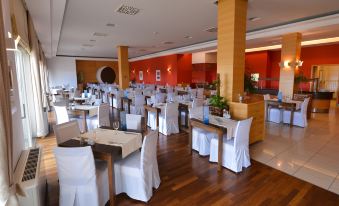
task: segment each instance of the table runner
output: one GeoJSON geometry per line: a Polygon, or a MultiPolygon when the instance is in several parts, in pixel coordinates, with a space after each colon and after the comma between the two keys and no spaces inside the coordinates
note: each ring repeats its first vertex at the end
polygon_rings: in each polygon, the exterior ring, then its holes
{"type": "Polygon", "coordinates": [[[99,144],[104,144],[109,145],[118,146],[122,148],[122,158],[126,157],[130,154],[142,147],[142,135],[139,133],[120,131],[113,131],[115,130],[97,128],[97,129],[91,131],[84,134],[83,133],[83,137],[91,139],[94,139],[94,136],[96,136],[95,142],[99,144]]]}
{"type": "MultiPolygon", "coordinates": [[[[230,119],[227,119],[225,118],[212,115],[209,115],[209,124],[210,124],[225,128],[227,129],[227,131],[226,135],[228,140],[229,140],[235,136],[235,132],[238,121],[230,119]]],[[[192,117],[191,118],[199,119],[197,120],[203,121],[203,117],[202,115],[198,115],[194,114],[190,116],[192,117]]]]}

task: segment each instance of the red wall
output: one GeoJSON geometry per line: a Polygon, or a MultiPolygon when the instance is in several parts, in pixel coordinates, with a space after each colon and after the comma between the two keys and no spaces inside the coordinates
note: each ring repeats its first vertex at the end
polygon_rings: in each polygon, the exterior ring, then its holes
{"type": "Polygon", "coordinates": [[[213,63],[198,63],[200,64],[195,64],[191,65],[193,66],[191,77],[192,75],[192,83],[203,83],[207,82],[211,83],[212,82],[216,79],[217,69],[217,64],[213,63]]]}
{"type": "MultiPolygon", "coordinates": [[[[301,50],[301,60],[304,62],[302,67],[298,70],[301,72],[308,78],[312,77],[311,76],[311,69],[313,65],[326,64],[339,64],[339,43],[334,45],[315,46],[309,47],[303,47],[301,50]]],[[[260,52],[246,53],[246,68],[249,72],[254,73],[260,73],[260,77],[275,78],[279,78],[280,74],[280,70],[279,63],[281,60],[281,50],[275,51],[266,51],[260,52]],[[265,69],[265,64],[266,66],[266,72],[265,69]]],[[[266,81],[266,87],[273,88],[279,88],[279,82],[275,81],[266,81]]],[[[302,85],[303,89],[307,89],[309,85],[307,84],[302,85]]]]}
{"type": "MultiPolygon", "coordinates": [[[[130,74],[131,79],[135,78],[139,83],[139,71],[142,70],[144,74],[144,78],[143,82],[146,83],[166,84],[175,85],[179,83],[211,82],[216,79],[217,64],[196,64],[192,65],[192,54],[177,54],[175,55],[171,55],[133,62],[130,63],[131,75],[130,74]],[[156,83],[155,79],[155,69],[161,69],[161,81],[156,83]],[[170,71],[166,70],[170,67],[170,71]]],[[[259,73],[261,78],[279,78],[280,72],[279,63],[281,59],[281,50],[275,51],[266,51],[246,53],[246,70],[251,73],[259,73]]],[[[339,44],[331,45],[307,47],[303,47],[301,51],[301,60],[304,61],[303,65],[300,69],[308,79],[311,75],[311,68],[313,65],[326,64],[339,64],[339,44]]],[[[278,88],[279,84],[278,81],[266,81],[262,85],[267,88],[278,88]]],[[[304,85],[303,87],[308,87],[308,85],[304,85]]]]}
{"type": "Polygon", "coordinates": [[[192,55],[190,54],[180,54],[176,57],[178,57],[178,66],[177,79],[177,83],[180,84],[182,83],[189,84],[192,82],[192,55]]]}
{"type": "Polygon", "coordinates": [[[143,82],[146,84],[157,84],[164,85],[168,84],[173,86],[179,83],[191,83],[192,63],[192,54],[174,54],[176,55],[171,55],[143,60],[132,62],[130,64],[130,80],[135,79],[139,83],[143,82]],[[154,81],[156,80],[155,76],[156,70],[161,70],[161,81],[154,81]],[[143,71],[143,79],[141,82],[139,79],[139,71],[143,71]]]}

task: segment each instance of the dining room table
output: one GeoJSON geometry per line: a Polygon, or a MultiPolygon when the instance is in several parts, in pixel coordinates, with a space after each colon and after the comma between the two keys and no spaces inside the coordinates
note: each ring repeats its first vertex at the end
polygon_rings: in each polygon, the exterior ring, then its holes
{"type": "MultiPolygon", "coordinates": [[[[291,127],[293,126],[294,116],[294,112],[300,109],[303,102],[301,101],[289,99],[287,99],[280,101],[278,99],[274,98],[266,100],[265,101],[266,107],[269,108],[275,108],[280,109],[280,112],[283,112],[283,110],[287,110],[291,112],[289,126],[291,127]]],[[[266,112],[265,117],[266,115],[266,120],[268,120],[269,113],[269,109],[267,109],[266,112]]]]}
{"type": "Polygon", "coordinates": [[[58,145],[61,147],[76,147],[91,146],[95,160],[96,159],[102,160],[107,162],[108,171],[109,187],[109,205],[112,206],[116,205],[115,198],[115,181],[114,162],[118,161],[127,157],[132,153],[140,149],[142,145],[142,139],[143,135],[142,132],[133,130],[122,131],[118,130],[113,130],[108,127],[102,127],[83,134],[79,137],[75,137],[58,145]],[[92,142],[92,144],[88,143],[92,142]]]}
{"type": "Polygon", "coordinates": [[[87,125],[87,117],[91,117],[97,115],[99,106],[91,105],[73,105],[75,106],[70,106],[69,111],[71,113],[76,114],[80,114],[82,117],[82,123],[84,131],[85,132],[86,132],[88,128],[87,125]]]}
{"type": "Polygon", "coordinates": [[[199,128],[205,131],[211,132],[216,134],[218,138],[218,171],[221,171],[222,167],[222,160],[223,144],[224,134],[226,134],[226,136],[227,140],[231,140],[235,135],[234,133],[236,129],[238,122],[237,120],[227,119],[223,117],[213,116],[215,115],[209,115],[209,121],[210,122],[206,123],[203,121],[203,117],[198,115],[191,115],[191,117],[189,121],[189,150],[191,155],[192,153],[192,131],[194,127],[199,128]]]}

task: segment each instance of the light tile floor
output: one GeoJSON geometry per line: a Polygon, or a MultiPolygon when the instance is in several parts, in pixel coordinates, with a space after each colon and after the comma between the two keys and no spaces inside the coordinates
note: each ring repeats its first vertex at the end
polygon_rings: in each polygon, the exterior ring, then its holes
{"type": "Polygon", "coordinates": [[[309,120],[307,128],[293,127],[291,128],[287,125],[271,123],[266,123],[266,136],[265,140],[250,146],[251,158],[265,164],[308,182],[333,192],[339,194],[339,108],[333,104],[329,114],[312,114],[311,120],[309,120]]]}

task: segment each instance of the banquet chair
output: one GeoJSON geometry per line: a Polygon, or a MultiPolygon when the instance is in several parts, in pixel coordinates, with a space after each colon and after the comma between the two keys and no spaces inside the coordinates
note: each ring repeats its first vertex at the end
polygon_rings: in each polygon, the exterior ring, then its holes
{"type": "Polygon", "coordinates": [[[178,103],[166,103],[166,105],[164,109],[159,116],[159,132],[165,135],[169,135],[179,133],[178,116],[178,103]]]}
{"type": "Polygon", "coordinates": [[[196,97],[200,99],[204,99],[204,89],[202,88],[198,88],[197,91],[196,97]]]}
{"type": "Polygon", "coordinates": [[[58,145],[70,139],[81,136],[80,135],[80,130],[79,125],[77,120],[74,120],[60,124],[54,125],[53,128],[56,138],[57,142],[58,145]]]}
{"type": "Polygon", "coordinates": [[[271,105],[268,109],[268,121],[270,121],[276,123],[280,123],[282,122],[282,118],[283,110],[278,107],[271,107],[271,105]]]}
{"type": "MultiPolygon", "coordinates": [[[[154,112],[148,112],[147,125],[151,127],[152,130],[155,130],[156,128],[156,113],[154,112]]],[[[163,93],[158,93],[156,94],[151,96],[151,103],[154,104],[164,103],[165,101],[165,94],[163,93]]]]}
{"type": "Polygon", "coordinates": [[[197,97],[197,89],[191,89],[189,92],[190,98],[192,98],[193,99],[197,97]]]}
{"type": "Polygon", "coordinates": [[[100,127],[104,126],[109,127],[111,126],[110,121],[110,107],[108,103],[102,103],[98,108],[98,126],[100,127]]]}
{"type": "MultiPolygon", "coordinates": [[[[238,122],[235,131],[235,135],[231,140],[227,140],[227,139],[224,135],[223,140],[222,163],[224,167],[229,169],[237,173],[242,171],[243,167],[247,168],[251,165],[250,161],[249,148],[249,137],[250,129],[253,118],[252,116],[251,118],[244,120],[238,122]]],[[[216,135],[211,139],[210,146],[210,155],[209,162],[218,162],[218,138],[216,135]]]]}
{"type": "Polygon", "coordinates": [[[175,101],[175,95],[172,91],[172,93],[167,93],[167,98],[166,102],[171,102],[175,101]]]}
{"type": "Polygon", "coordinates": [[[54,152],[56,160],[60,188],[59,205],[64,206],[102,206],[106,204],[109,199],[108,171],[106,162],[102,161],[94,161],[93,153],[91,147],[87,146],[88,147],[65,148],[61,147],[54,148],[54,152]]]}
{"type": "MultiPolygon", "coordinates": [[[[210,144],[211,140],[215,134],[202,129],[193,127],[192,132],[192,149],[196,151],[202,156],[206,156],[210,154],[210,144]]],[[[203,116],[203,107],[201,106],[197,106],[190,109],[189,110],[189,114],[190,118],[198,117],[202,118],[203,116]]]]}
{"type": "MultiPolygon", "coordinates": [[[[294,113],[293,120],[292,124],[301,127],[307,127],[307,111],[308,105],[310,98],[305,98],[302,104],[301,103],[301,108],[299,111],[295,111],[294,113]]],[[[288,110],[284,110],[282,115],[283,123],[290,123],[291,113],[292,112],[288,110]]]]}
{"type": "Polygon", "coordinates": [[[121,91],[117,90],[119,91],[115,91],[115,94],[113,100],[113,107],[117,109],[121,109],[122,108],[121,101],[121,97],[123,97],[124,93],[125,92],[121,91]]]}
{"type": "Polygon", "coordinates": [[[126,121],[127,129],[135,130],[139,131],[143,130],[141,128],[142,117],[141,115],[131,114],[126,114],[126,121]]]}
{"type": "Polygon", "coordinates": [[[130,105],[131,114],[136,114],[144,116],[144,112],[145,98],[142,94],[137,94],[139,95],[135,95],[134,101],[134,105],[130,105]]]}
{"type": "MultiPolygon", "coordinates": [[[[204,100],[203,99],[195,98],[194,97],[192,104],[192,108],[198,107],[202,107],[204,103],[204,100]]],[[[185,123],[186,113],[183,111],[181,111],[180,117],[181,125],[184,125],[185,123]]]]}
{"type": "Polygon", "coordinates": [[[56,124],[59,124],[64,123],[70,121],[67,110],[67,107],[65,106],[54,106],[55,113],[56,117],[56,124]]]}
{"type": "Polygon", "coordinates": [[[158,130],[151,132],[147,135],[144,138],[141,150],[141,153],[139,150],[131,154],[126,158],[121,160],[114,163],[115,179],[115,184],[116,194],[125,193],[131,198],[145,202],[149,201],[153,194],[153,188],[158,188],[160,184],[160,179],[157,160],[157,152],[158,130]]]}

